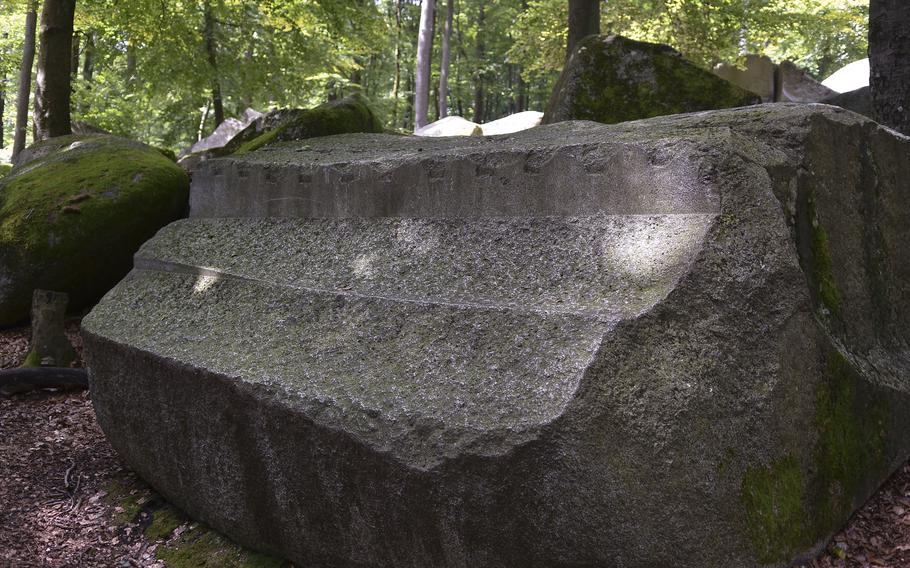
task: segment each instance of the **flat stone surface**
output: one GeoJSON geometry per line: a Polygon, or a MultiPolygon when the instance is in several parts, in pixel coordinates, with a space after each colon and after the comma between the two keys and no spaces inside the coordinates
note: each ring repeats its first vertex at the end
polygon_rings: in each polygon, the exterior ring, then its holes
{"type": "Polygon", "coordinates": [[[745,566],[783,566],[816,550],[910,453],[910,210],[907,199],[910,140],[852,113],[826,105],[782,105],[666,117],[611,126],[566,122],[487,140],[355,135],[307,140],[208,163],[194,179],[194,217],[168,226],[138,251],[133,271],[84,319],[85,350],[99,422],[122,457],[170,500],[192,515],[243,543],[309,566],[745,566]]]}

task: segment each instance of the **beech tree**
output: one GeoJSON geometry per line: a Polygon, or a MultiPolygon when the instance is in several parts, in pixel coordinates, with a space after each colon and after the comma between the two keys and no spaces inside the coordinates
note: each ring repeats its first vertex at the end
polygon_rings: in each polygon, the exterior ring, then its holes
{"type": "Polygon", "coordinates": [[[906,0],[870,0],[869,34],[870,84],[874,115],[877,121],[903,133],[910,134],[910,3],[906,0]]]}
{"type": "Polygon", "coordinates": [[[421,15],[418,36],[415,81],[415,117],[414,126],[415,130],[427,124],[427,118],[429,103],[429,91],[433,34],[433,25],[435,13],[435,0],[422,0],[421,15]]]}
{"type": "Polygon", "coordinates": [[[451,52],[451,44],[452,30],[454,15],[454,0],[447,0],[446,14],[444,27],[441,40],[441,54],[439,80],[438,103],[438,117],[443,118],[447,116],[448,112],[448,80],[451,52]]]}
{"type": "Polygon", "coordinates": [[[600,0],[569,0],[568,29],[566,60],[571,55],[578,42],[583,38],[591,35],[600,33],[600,0]]]}
{"type": "Polygon", "coordinates": [[[41,17],[41,33],[39,45],[37,81],[35,96],[35,131],[37,140],[71,134],[70,109],[72,45],[76,0],[45,0],[41,17]]]}
{"type": "Polygon", "coordinates": [[[29,0],[26,14],[24,39],[22,49],[22,56],[16,105],[16,118],[12,156],[14,164],[19,154],[25,147],[29,112],[29,104],[31,92],[31,78],[35,55],[38,0],[29,0]]]}

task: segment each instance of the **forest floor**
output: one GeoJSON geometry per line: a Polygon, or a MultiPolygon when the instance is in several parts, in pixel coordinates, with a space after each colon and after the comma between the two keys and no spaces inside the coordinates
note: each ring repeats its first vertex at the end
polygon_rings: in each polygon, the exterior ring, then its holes
{"type": "MultiPolygon", "coordinates": [[[[121,463],[98,426],[88,393],[39,391],[0,399],[0,568],[102,568],[256,567],[292,568],[291,564],[241,549],[205,527],[187,519],[121,463]]],[[[854,567],[910,568],[910,462],[904,464],[850,520],[845,529],[836,535],[821,556],[805,566],[815,568],[854,567]]],[[[0,331],[0,368],[16,367],[26,356],[29,328],[0,331]]],[[[68,333],[80,349],[77,324],[68,326],[68,333]]]]}

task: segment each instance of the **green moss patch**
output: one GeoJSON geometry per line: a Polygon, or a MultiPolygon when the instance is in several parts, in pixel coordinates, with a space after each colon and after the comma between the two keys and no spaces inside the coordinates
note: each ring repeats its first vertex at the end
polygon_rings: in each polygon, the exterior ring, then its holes
{"type": "Polygon", "coordinates": [[[741,497],[746,510],[748,532],[758,559],[767,563],[787,558],[812,540],[807,534],[808,516],[806,505],[806,481],[803,471],[795,458],[787,457],[766,467],[749,468],[743,480],[741,497]]]}
{"type": "Polygon", "coordinates": [[[364,132],[379,133],[383,131],[382,125],[366,100],[359,94],[341,100],[329,102],[304,112],[293,118],[286,121],[277,127],[240,146],[236,153],[240,154],[253,151],[274,142],[297,140],[339,134],[364,132]]]}
{"type": "Polygon", "coordinates": [[[94,135],[85,137],[71,136],[51,139],[29,149],[36,157],[0,181],[0,270],[12,278],[0,300],[0,326],[12,324],[27,318],[32,289],[43,288],[65,292],[70,295],[70,307],[77,310],[96,300],[129,271],[133,253],[162,226],[182,216],[186,208],[189,182],[185,172],[156,150],[144,145],[115,137],[94,135]]]}
{"type": "Polygon", "coordinates": [[[812,232],[811,239],[812,267],[812,275],[817,291],[819,300],[835,315],[840,315],[842,302],[840,293],[833,272],[833,264],[830,253],[827,233],[818,220],[814,197],[810,196],[808,200],[808,214],[812,232]]]}
{"type": "Polygon", "coordinates": [[[769,465],[749,468],[744,475],[741,488],[741,498],[746,513],[747,531],[757,558],[764,563],[788,561],[797,553],[807,549],[842,525],[885,473],[886,425],[889,419],[890,407],[885,396],[870,384],[861,384],[862,378],[842,354],[832,350],[827,360],[825,377],[817,389],[815,425],[818,433],[818,441],[811,457],[812,465],[807,471],[794,456],[789,455],[769,465]]]}
{"type": "Polygon", "coordinates": [[[165,562],[169,568],[279,568],[285,564],[282,560],[263,554],[249,551],[241,548],[203,525],[195,525],[175,539],[157,549],[156,556],[165,562]]]}
{"type": "Polygon", "coordinates": [[[8,175],[12,169],[12,165],[8,164],[0,164],[0,178],[2,178],[8,175]]]}

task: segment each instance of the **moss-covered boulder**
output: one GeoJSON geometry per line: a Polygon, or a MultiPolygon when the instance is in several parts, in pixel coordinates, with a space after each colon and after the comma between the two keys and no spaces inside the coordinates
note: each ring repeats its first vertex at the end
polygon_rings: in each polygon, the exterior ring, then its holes
{"type": "Polygon", "coordinates": [[[185,214],[188,196],[188,179],[184,171],[158,151],[140,143],[105,135],[61,137],[42,142],[30,148],[30,161],[18,166],[0,181],[0,326],[11,325],[27,319],[33,289],[40,288],[69,293],[71,309],[79,309],[94,302],[130,270],[133,253],[162,226],[185,214]]]}
{"type": "Polygon", "coordinates": [[[306,111],[298,113],[271,130],[237,147],[236,152],[252,151],[270,143],[305,139],[338,134],[355,133],[381,133],[383,129],[382,123],[371,109],[366,99],[358,94],[340,100],[328,102],[306,111]]]}
{"type": "Polygon", "coordinates": [[[761,99],[758,95],[741,88],[685,60],[680,53],[668,46],[636,41],[620,36],[590,36],[581,41],[564,68],[551,96],[543,120],[544,124],[570,120],[590,120],[608,124],[672,114],[743,106],[760,103],[761,99]]]}
{"type": "Polygon", "coordinates": [[[229,155],[240,152],[248,152],[274,142],[299,140],[336,134],[355,133],[379,133],[383,131],[383,125],[372,109],[367,99],[361,95],[355,94],[340,100],[331,101],[310,109],[280,109],[269,113],[252,122],[221,147],[209,149],[203,152],[189,154],[181,158],[179,163],[188,171],[194,171],[202,163],[210,159],[229,155]]]}

